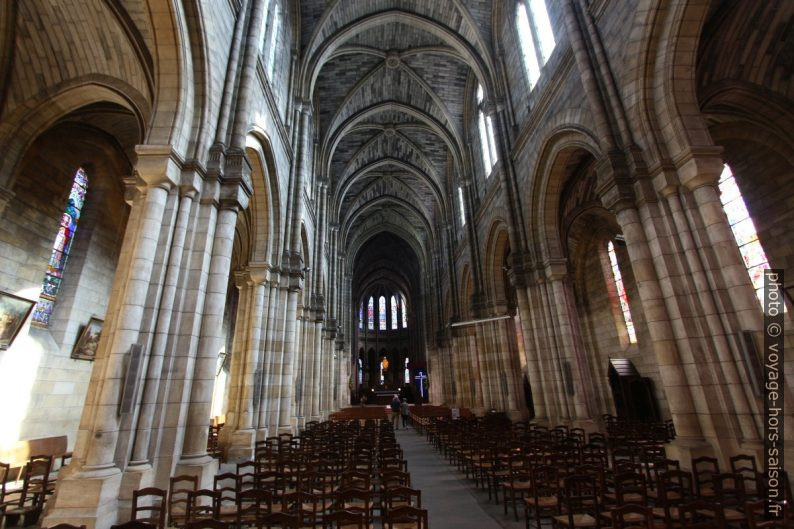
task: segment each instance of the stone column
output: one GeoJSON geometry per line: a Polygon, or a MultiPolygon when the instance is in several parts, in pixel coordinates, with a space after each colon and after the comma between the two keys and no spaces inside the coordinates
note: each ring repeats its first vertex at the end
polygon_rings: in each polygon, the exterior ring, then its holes
{"type": "Polygon", "coordinates": [[[150,458],[150,443],[154,418],[159,402],[159,394],[161,387],[161,376],[165,359],[167,342],[170,335],[179,278],[181,270],[189,219],[194,203],[194,199],[198,192],[198,181],[183,186],[173,236],[169,253],[165,278],[157,316],[157,320],[142,391],[143,395],[139,412],[131,460],[125,472],[125,490],[135,490],[153,485],[153,467],[150,458]]]}
{"type": "Polygon", "coordinates": [[[276,342],[277,324],[277,315],[280,309],[279,298],[279,286],[280,276],[275,270],[271,270],[267,287],[268,293],[268,304],[265,319],[264,341],[262,352],[262,383],[259,389],[259,414],[257,440],[265,440],[269,434],[270,417],[272,414],[270,392],[272,386],[274,350],[274,346],[276,342]]]}
{"type": "MultiPolygon", "coordinates": [[[[680,358],[673,329],[670,324],[666,309],[666,303],[674,301],[665,299],[657,281],[652,257],[646,241],[644,230],[637,211],[632,205],[623,202],[618,205],[616,217],[624,235],[635,279],[644,310],[649,333],[668,401],[672,418],[678,435],[677,444],[703,444],[703,437],[694,403],[694,397],[690,391],[690,382],[680,358]]],[[[689,461],[688,457],[682,456],[684,461],[689,461]]]]}
{"type": "Polygon", "coordinates": [[[75,459],[58,481],[58,491],[51,509],[45,519],[46,524],[69,523],[103,529],[116,523],[117,504],[122,476],[115,459],[116,446],[119,436],[119,397],[125,376],[126,359],[132,345],[137,342],[169,189],[178,182],[179,168],[173,158],[170,146],[140,145],[135,148],[138,155],[136,171],[142,183],[142,191],[146,195],[134,204],[135,209],[140,208],[139,220],[129,228],[135,230],[134,236],[125,236],[121,256],[128,256],[129,264],[119,264],[120,269],[126,267],[125,274],[118,274],[114,280],[114,292],[118,292],[118,297],[112,298],[108,313],[114,315],[113,320],[107,322],[98,347],[96,369],[102,373],[92,377],[93,405],[84,408],[84,414],[91,414],[80,422],[86,429],[75,451],[75,459]]]}
{"type": "Polygon", "coordinates": [[[222,324],[231,260],[231,256],[238,211],[247,206],[250,195],[250,167],[244,153],[229,153],[226,166],[230,169],[227,179],[229,183],[222,186],[221,194],[203,311],[199,345],[194,369],[182,455],[176,470],[179,474],[192,474],[200,476],[200,488],[211,487],[218,463],[206,453],[211,402],[214,385],[218,352],[220,348],[222,324]],[[235,179],[235,172],[241,172],[235,179]]]}

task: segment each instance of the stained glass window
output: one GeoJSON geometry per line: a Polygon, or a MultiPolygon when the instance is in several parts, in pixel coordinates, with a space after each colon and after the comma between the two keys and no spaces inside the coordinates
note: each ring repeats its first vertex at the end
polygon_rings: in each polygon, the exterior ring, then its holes
{"type": "Polygon", "coordinates": [[[61,217],[58,230],[52,248],[47,270],[43,281],[39,299],[33,313],[32,322],[44,326],[48,325],[54,306],[55,301],[62,282],[63,274],[74,237],[81,210],[84,204],[88,181],[87,173],[80,167],[75,174],[65,210],[61,217]]]}
{"type": "Polygon", "coordinates": [[[368,302],[368,313],[367,311],[368,317],[368,330],[374,330],[374,301],[371,295],[368,302]]]}
{"type": "Polygon", "coordinates": [[[384,296],[380,296],[379,299],[378,313],[379,319],[379,330],[386,330],[387,328],[386,302],[386,298],[384,296]]]}
{"type": "Polygon", "coordinates": [[[409,385],[411,381],[410,376],[409,362],[409,358],[405,358],[404,363],[404,383],[409,385]]]}
{"type": "Polygon", "coordinates": [[[555,48],[556,44],[546,6],[545,0],[518,0],[516,16],[517,31],[526,73],[530,88],[534,86],[539,78],[541,69],[548,59],[555,48]]]}
{"type": "Polygon", "coordinates": [[[486,177],[490,175],[492,169],[498,158],[496,150],[492,121],[490,116],[486,116],[482,108],[484,97],[484,93],[481,85],[478,85],[476,94],[478,106],[478,127],[480,138],[482,160],[486,177]]]}
{"type": "Polygon", "coordinates": [[[407,306],[406,301],[404,296],[401,296],[402,308],[402,328],[407,328],[407,306]]]}
{"type": "Polygon", "coordinates": [[[363,310],[364,305],[362,300],[362,302],[360,305],[358,317],[358,326],[360,330],[363,329],[363,320],[364,320],[363,316],[364,308],[363,310]]]}
{"type": "Polygon", "coordinates": [[[719,182],[720,199],[727,217],[735,239],[759,301],[763,303],[764,270],[770,268],[767,256],[758,238],[756,230],[734,176],[729,166],[725,163],[719,182]]]}
{"type": "Polygon", "coordinates": [[[362,359],[358,357],[358,384],[361,385],[363,384],[363,366],[362,359]]]}
{"type": "Polygon", "coordinates": [[[628,299],[621,273],[618,264],[613,242],[609,241],[607,247],[608,254],[615,286],[618,296],[619,301],[630,343],[637,343],[635,328],[629,306],[628,299]]]}
{"type": "Polygon", "coordinates": [[[398,309],[396,296],[392,295],[390,300],[391,304],[391,329],[394,330],[398,329],[398,309]]]}

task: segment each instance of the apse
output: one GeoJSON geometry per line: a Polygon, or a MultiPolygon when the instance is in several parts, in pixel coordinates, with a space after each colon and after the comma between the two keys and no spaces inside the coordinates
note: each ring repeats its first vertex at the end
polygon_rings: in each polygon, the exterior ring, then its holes
{"type": "Polygon", "coordinates": [[[364,243],[355,258],[353,267],[352,302],[355,338],[352,342],[353,373],[356,373],[352,401],[359,401],[364,394],[372,397],[376,392],[398,391],[414,402],[427,400],[427,392],[422,377],[427,375],[426,361],[422,331],[422,268],[416,252],[402,237],[384,230],[364,243]]]}

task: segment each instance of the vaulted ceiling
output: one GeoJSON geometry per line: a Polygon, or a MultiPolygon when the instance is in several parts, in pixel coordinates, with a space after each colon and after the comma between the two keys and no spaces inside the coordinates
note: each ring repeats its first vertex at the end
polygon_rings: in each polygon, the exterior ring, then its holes
{"type": "Polygon", "coordinates": [[[318,172],[329,180],[329,222],[339,224],[342,250],[347,250],[351,265],[358,252],[373,248],[365,242],[384,230],[405,240],[424,264],[439,239],[438,227],[452,222],[452,185],[465,171],[465,101],[478,79],[489,78],[492,2],[485,0],[419,0],[339,1],[313,0],[300,2],[304,93],[313,101],[318,153],[318,172]]]}

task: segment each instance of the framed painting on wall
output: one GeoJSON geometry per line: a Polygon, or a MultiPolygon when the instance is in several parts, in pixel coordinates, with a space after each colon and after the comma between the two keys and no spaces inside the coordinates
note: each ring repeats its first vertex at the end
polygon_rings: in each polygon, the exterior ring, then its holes
{"type": "Polygon", "coordinates": [[[91,316],[88,323],[83,328],[71,354],[71,358],[87,360],[94,360],[103,325],[103,320],[91,316]]]}
{"type": "Polygon", "coordinates": [[[36,302],[4,292],[0,292],[0,349],[7,349],[14,340],[30,314],[36,302]]]}

